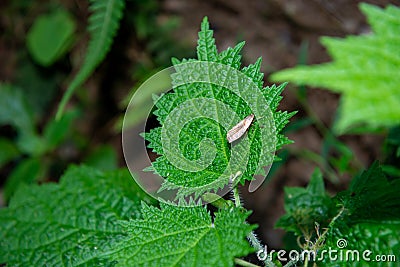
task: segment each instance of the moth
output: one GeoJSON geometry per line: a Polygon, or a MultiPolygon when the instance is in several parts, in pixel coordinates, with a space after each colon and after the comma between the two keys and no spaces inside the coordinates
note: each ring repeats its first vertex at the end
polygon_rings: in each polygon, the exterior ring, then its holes
{"type": "Polygon", "coordinates": [[[229,143],[231,143],[238,139],[245,134],[248,129],[253,121],[254,119],[254,114],[251,114],[245,118],[237,124],[231,129],[227,132],[227,139],[229,143]]]}

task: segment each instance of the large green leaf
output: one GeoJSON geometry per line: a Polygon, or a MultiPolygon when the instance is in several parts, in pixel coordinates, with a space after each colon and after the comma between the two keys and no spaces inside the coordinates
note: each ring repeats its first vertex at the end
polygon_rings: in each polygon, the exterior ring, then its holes
{"type": "Polygon", "coordinates": [[[314,86],[321,86],[333,91],[342,93],[339,117],[335,128],[339,132],[349,131],[356,127],[367,126],[366,130],[384,126],[389,127],[400,122],[400,12],[400,8],[390,5],[385,9],[366,4],[361,4],[360,8],[367,17],[373,32],[358,37],[350,36],[344,39],[330,38],[325,37],[322,40],[334,62],[313,66],[300,66],[272,74],[271,79],[275,81],[290,81],[300,84],[308,84],[314,86]]]}
{"type": "Polygon", "coordinates": [[[376,161],[368,170],[363,172],[361,175],[354,178],[348,190],[339,193],[336,197],[339,203],[345,207],[348,213],[348,218],[347,220],[353,223],[357,222],[391,220],[400,220],[400,193],[400,179],[388,180],[376,161]]]}
{"type": "Polygon", "coordinates": [[[176,266],[234,266],[234,258],[244,256],[253,251],[246,240],[246,236],[254,227],[244,223],[249,213],[244,213],[239,209],[221,210],[216,213],[213,221],[205,207],[178,207],[162,204],[160,209],[146,205],[142,206],[142,213],[143,219],[128,221],[125,225],[131,238],[119,247],[119,251],[113,257],[122,266],[153,266],[157,267],[176,266]]]}
{"type": "Polygon", "coordinates": [[[246,236],[255,227],[244,223],[250,213],[236,208],[226,209],[216,212],[213,219],[204,206],[192,207],[181,207],[161,205],[161,209],[145,204],[144,200],[151,201],[148,197],[134,182],[127,170],[107,173],[103,173],[87,167],[71,167],[58,184],[48,184],[40,186],[22,186],[13,197],[9,207],[0,210],[0,263],[5,263],[9,266],[155,266],[159,267],[170,266],[234,266],[235,257],[245,256],[253,250],[246,240],[246,236]]]}
{"type": "Polygon", "coordinates": [[[108,255],[109,251],[128,236],[119,221],[140,217],[140,202],[148,197],[137,188],[128,171],[109,173],[105,174],[87,167],[71,167],[62,178],[59,184],[34,185],[21,187],[13,197],[8,208],[0,209],[0,263],[6,263],[10,266],[112,266],[108,255]]]}
{"type": "Polygon", "coordinates": [[[324,249],[328,252],[335,250],[337,253],[332,253],[333,257],[330,258],[327,252],[321,262],[318,263],[318,266],[348,266],[361,267],[365,266],[384,267],[395,267],[399,266],[400,248],[400,221],[394,222],[370,223],[361,223],[349,226],[347,225],[341,225],[331,230],[325,241],[324,249]]]}

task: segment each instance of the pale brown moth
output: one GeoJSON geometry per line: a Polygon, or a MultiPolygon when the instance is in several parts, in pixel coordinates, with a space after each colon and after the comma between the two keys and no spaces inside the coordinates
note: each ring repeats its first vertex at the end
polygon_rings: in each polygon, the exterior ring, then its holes
{"type": "Polygon", "coordinates": [[[253,121],[254,119],[254,114],[251,114],[245,118],[237,124],[231,129],[227,132],[227,139],[229,143],[231,143],[238,139],[245,134],[248,129],[253,121]]]}

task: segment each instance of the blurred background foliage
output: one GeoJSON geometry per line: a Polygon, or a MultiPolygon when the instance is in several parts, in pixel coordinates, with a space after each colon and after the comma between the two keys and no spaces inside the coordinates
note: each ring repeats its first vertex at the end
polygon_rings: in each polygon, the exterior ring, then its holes
{"type": "MultiPolygon", "coordinates": [[[[159,21],[160,4],[156,1],[127,1],[121,24],[110,54],[89,81],[77,91],[67,110],[59,120],[55,120],[55,112],[59,102],[68,84],[81,66],[83,55],[90,38],[86,30],[89,14],[89,2],[53,1],[11,1],[1,3],[1,55],[5,60],[0,72],[1,77],[0,94],[0,152],[0,162],[3,193],[3,203],[8,200],[20,183],[56,181],[69,163],[83,163],[107,170],[114,169],[123,164],[118,142],[120,131],[118,124],[123,114],[124,109],[138,84],[162,68],[169,66],[171,56],[188,56],[189,48],[172,39],[171,32],[179,23],[178,17],[172,16],[163,22],[159,21]]],[[[136,120],[144,120],[144,115],[136,120]]]]}
{"type": "MultiPolygon", "coordinates": [[[[57,181],[69,164],[82,162],[100,169],[110,170],[125,165],[122,157],[120,134],[121,119],[130,98],[140,84],[156,72],[171,65],[170,58],[194,57],[198,26],[203,16],[208,16],[220,49],[236,45],[238,40],[245,40],[244,62],[254,62],[259,56],[263,57],[262,69],[268,75],[283,68],[326,62],[331,60],[318,40],[321,35],[343,37],[350,34],[361,34],[371,31],[357,5],[359,1],[301,1],[281,0],[227,1],[219,0],[204,1],[166,0],[126,0],[121,21],[110,51],[86,82],[77,89],[60,120],[54,120],[58,105],[69,84],[81,67],[90,38],[87,30],[88,20],[91,14],[89,1],[51,0],[7,0],[0,3],[0,156],[1,206],[5,205],[19,184],[25,183],[57,181]]],[[[245,206],[254,211],[249,221],[259,224],[258,234],[273,247],[281,247],[283,231],[271,230],[277,219],[283,214],[284,186],[306,186],[315,167],[319,167],[326,181],[327,191],[333,193],[348,187],[350,178],[377,159],[383,162],[383,170],[392,177],[399,177],[400,129],[396,127],[366,134],[336,135],[331,130],[340,95],[315,88],[289,86],[285,92],[281,108],[289,111],[300,110],[285,131],[296,144],[288,146],[277,155],[283,160],[272,166],[267,184],[250,196],[244,189],[245,206]]],[[[364,1],[384,7],[390,3],[398,5],[398,1],[364,1]]],[[[139,109],[132,121],[137,123],[145,118],[139,109]]]]}

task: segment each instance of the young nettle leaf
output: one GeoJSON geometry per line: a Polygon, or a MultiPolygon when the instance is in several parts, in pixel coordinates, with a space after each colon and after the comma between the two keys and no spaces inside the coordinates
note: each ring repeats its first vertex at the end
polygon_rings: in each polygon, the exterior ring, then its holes
{"type": "Polygon", "coordinates": [[[112,258],[117,261],[119,266],[225,266],[234,266],[234,258],[244,256],[253,251],[246,239],[247,234],[255,227],[244,223],[249,213],[237,208],[224,209],[217,212],[213,220],[205,207],[200,206],[194,207],[180,207],[161,204],[161,209],[143,204],[142,209],[142,219],[129,221],[123,224],[130,237],[119,248],[112,258]]]}
{"type": "Polygon", "coordinates": [[[127,238],[129,234],[124,229],[120,222],[140,217],[140,201],[149,200],[146,194],[140,191],[133,181],[128,171],[122,171],[110,173],[103,173],[87,167],[71,167],[62,178],[59,184],[21,186],[9,203],[9,207],[0,210],[0,263],[6,263],[10,266],[111,266],[112,261],[109,255],[110,250],[115,249],[118,244],[127,238]]]}
{"type": "MultiPolygon", "coordinates": [[[[307,188],[285,188],[285,206],[286,214],[279,219],[277,226],[288,231],[292,231],[301,236],[308,242],[304,245],[318,252],[318,266],[349,266],[349,261],[351,266],[369,266],[377,254],[393,255],[399,257],[400,242],[398,237],[400,233],[400,201],[398,193],[400,189],[400,179],[388,180],[377,163],[374,163],[369,169],[353,180],[348,190],[339,193],[332,199],[326,194],[320,172],[315,172],[307,188]],[[336,258],[324,254],[324,250],[329,251],[333,250],[337,251],[336,258]],[[367,250],[371,251],[366,258],[362,258],[362,253],[367,250]],[[351,258],[342,257],[337,255],[347,255],[352,252],[351,258]]],[[[376,263],[372,266],[398,266],[387,262],[376,263]]]]}
{"type": "Polygon", "coordinates": [[[371,130],[381,126],[388,127],[399,124],[400,118],[400,69],[400,8],[390,5],[385,9],[362,3],[360,7],[372,28],[372,33],[362,35],[357,37],[351,36],[344,39],[330,38],[326,37],[321,40],[334,60],[330,63],[314,66],[300,66],[273,74],[271,79],[275,81],[290,81],[300,84],[308,84],[314,86],[321,86],[333,91],[343,93],[340,108],[340,116],[336,126],[338,132],[345,132],[354,128],[367,126],[371,130]]]}
{"type": "Polygon", "coordinates": [[[244,256],[253,251],[246,240],[246,236],[254,227],[244,222],[250,213],[241,209],[232,207],[215,212],[213,219],[204,206],[192,207],[179,207],[162,204],[161,209],[148,205],[143,201],[151,202],[147,195],[134,183],[127,170],[105,173],[84,166],[70,168],[62,178],[59,184],[48,184],[40,186],[22,186],[13,197],[9,207],[0,210],[0,263],[5,263],[9,266],[184,266],[234,266],[235,257],[244,256]]]}
{"type": "Polygon", "coordinates": [[[285,208],[286,214],[280,218],[276,224],[276,227],[282,228],[286,230],[295,232],[297,235],[311,237],[315,234],[315,223],[319,224],[321,228],[326,227],[337,212],[337,208],[335,208],[334,201],[329,197],[325,191],[322,175],[319,169],[316,169],[313,174],[307,188],[295,187],[289,187],[285,188],[285,208]]]}
{"type": "Polygon", "coordinates": [[[264,167],[272,165],[274,151],[291,142],[281,134],[282,130],[294,114],[276,110],[281,98],[280,94],[286,85],[267,87],[263,88],[263,75],[260,71],[261,59],[246,67],[241,68],[241,57],[240,52],[244,45],[243,42],[218,54],[213,36],[213,32],[209,27],[208,19],[204,17],[199,34],[197,50],[198,59],[185,59],[181,60],[173,59],[173,63],[176,71],[172,76],[173,91],[167,93],[157,99],[155,114],[161,126],[152,130],[144,135],[153,151],[160,155],[150,169],[166,179],[161,189],[179,189],[178,196],[187,196],[194,193],[199,195],[205,192],[216,191],[226,185],[228,180],[219,177],[230,177],[240,171],[241,175],[240,180],[241,184],[248,180],[253,180],[254,175],[265,175],[264,167]],[[231,144],[227,141],[227,132],[242,120],[251,114],[255,114],[254,120],[246,129],[239,139],[231,144]],[[256,113],[258,105],[262,107],[260,113],[256,113]],[[266,118],[267,123],[263,123],[262,118],[266,118]],[[266,139],[265,131],[270,135],[266,139]],[[242,169],[235,168],[240,165],[242,169]]]}

